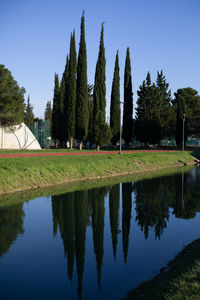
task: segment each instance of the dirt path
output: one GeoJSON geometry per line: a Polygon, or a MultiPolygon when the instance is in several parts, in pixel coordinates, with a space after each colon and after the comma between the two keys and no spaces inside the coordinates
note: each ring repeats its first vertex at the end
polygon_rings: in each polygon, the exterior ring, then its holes
{"type": "MultiPolygon", "coordinates": [[[[119,154],[119,151],[98,151],[100,152],[94,151],[90,151],[92,152],[55,152],[37,153],[26,153],[8,154],[0,154],[0,158],[8,158],[27,157],[37,157],[56,156],[62,156],[81,155],[93,155],[112,154],[119,154]]],[[[142,153],[149,152],[147,153],[164,152],[175,152],[178,150],[134,150],[132,151],[123,151],[121,152],[125,154],[138,153],[142,153]]]]}

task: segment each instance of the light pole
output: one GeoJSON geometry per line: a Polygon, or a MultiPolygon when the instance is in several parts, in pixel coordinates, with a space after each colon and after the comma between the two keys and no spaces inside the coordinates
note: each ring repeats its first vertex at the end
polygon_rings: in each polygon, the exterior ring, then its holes
{"type": "Polygon", "coordinates": [[[122,138],[121,135],[122,137],[122,132],[121,119],[121,104],[124,104],[124,102],[120,101],[120,149],[119,154],[122,154],[121,147],[122,147],[121,142],[122,138]]]}
{"type": "Polygon", "coordinates": [[[183,113],[183,134],[182,147],[182,151],[184,151],[184,142],[185,138],[184,137],[184,133],[185,119],[186,115],[187,114],[183,113]]]}

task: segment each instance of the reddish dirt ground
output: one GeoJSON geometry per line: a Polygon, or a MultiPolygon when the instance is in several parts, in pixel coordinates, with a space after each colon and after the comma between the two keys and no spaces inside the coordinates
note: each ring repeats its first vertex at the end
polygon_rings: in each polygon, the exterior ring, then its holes
{"type": "MultiPolygon", "coordinates": [[[[56,156],[62,156],[81,155],[93,155],[112,154],[117,154],[120,152],[118,151],[98,151],[100,152],[94,151],[90,151],[92,152],[64,152],[40,153],[26,153],[8,154],[0,154],[0,158],[8,158],[27,157],[39,157],[56,156]]],[[[122,153],[131,154],[129,153],[134,153],[157,152],[175,152],[178,150],[135,150],[133,151],[122,151],[122,153]]]]}

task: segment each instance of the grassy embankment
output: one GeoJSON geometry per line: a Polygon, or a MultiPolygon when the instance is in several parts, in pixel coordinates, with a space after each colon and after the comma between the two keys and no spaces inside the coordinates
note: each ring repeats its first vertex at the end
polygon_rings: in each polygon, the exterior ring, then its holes
{"type": "Polygon", "coordinates": [[[200,239],[199,239],[192,242],[192,243],[185,247],[183,251],[170,262],[168,264],[165,268],[161,269],[160,273],[153,279],[143,283],[138,287],[130,292],[129,293],[124,300],[141,300],[139,299],[148,300],[196,300],[200,299],[200,239]]]}
{"type": "Polygon", "coordinates": [[[134,174],[140,172],[145,172],[151,170],[157,170],[163,168],[190,165],[194,163],[194,158],[191,156],[192,152],[183,152],[160,152],[134,153],[121,155],[115,154],[90,155],[78,156],[41,157],[0,158],[0,194],[30,188],[35,188],[81,180],[83,181],[125,174],[134,174]]]}

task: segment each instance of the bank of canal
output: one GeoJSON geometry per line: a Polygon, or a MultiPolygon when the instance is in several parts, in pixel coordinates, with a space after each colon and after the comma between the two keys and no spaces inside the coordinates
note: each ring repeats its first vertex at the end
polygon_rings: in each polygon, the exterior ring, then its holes
{"type": "Polygon", "coordinates": [[[156,152],[152,151],[142,153],[134,152],[121,155],[112,152],[99,155],[78,155],[56,156],[40,156],[26,157],[0,158],[0,194],[22,190],[48,186],[76,181],[85,181],[122,175],[132,174],[162,169],[160,168],[178,167],[195,164],[195,160],[194,157],[199,154],[196,152],[188,151],[156,152]]]}

